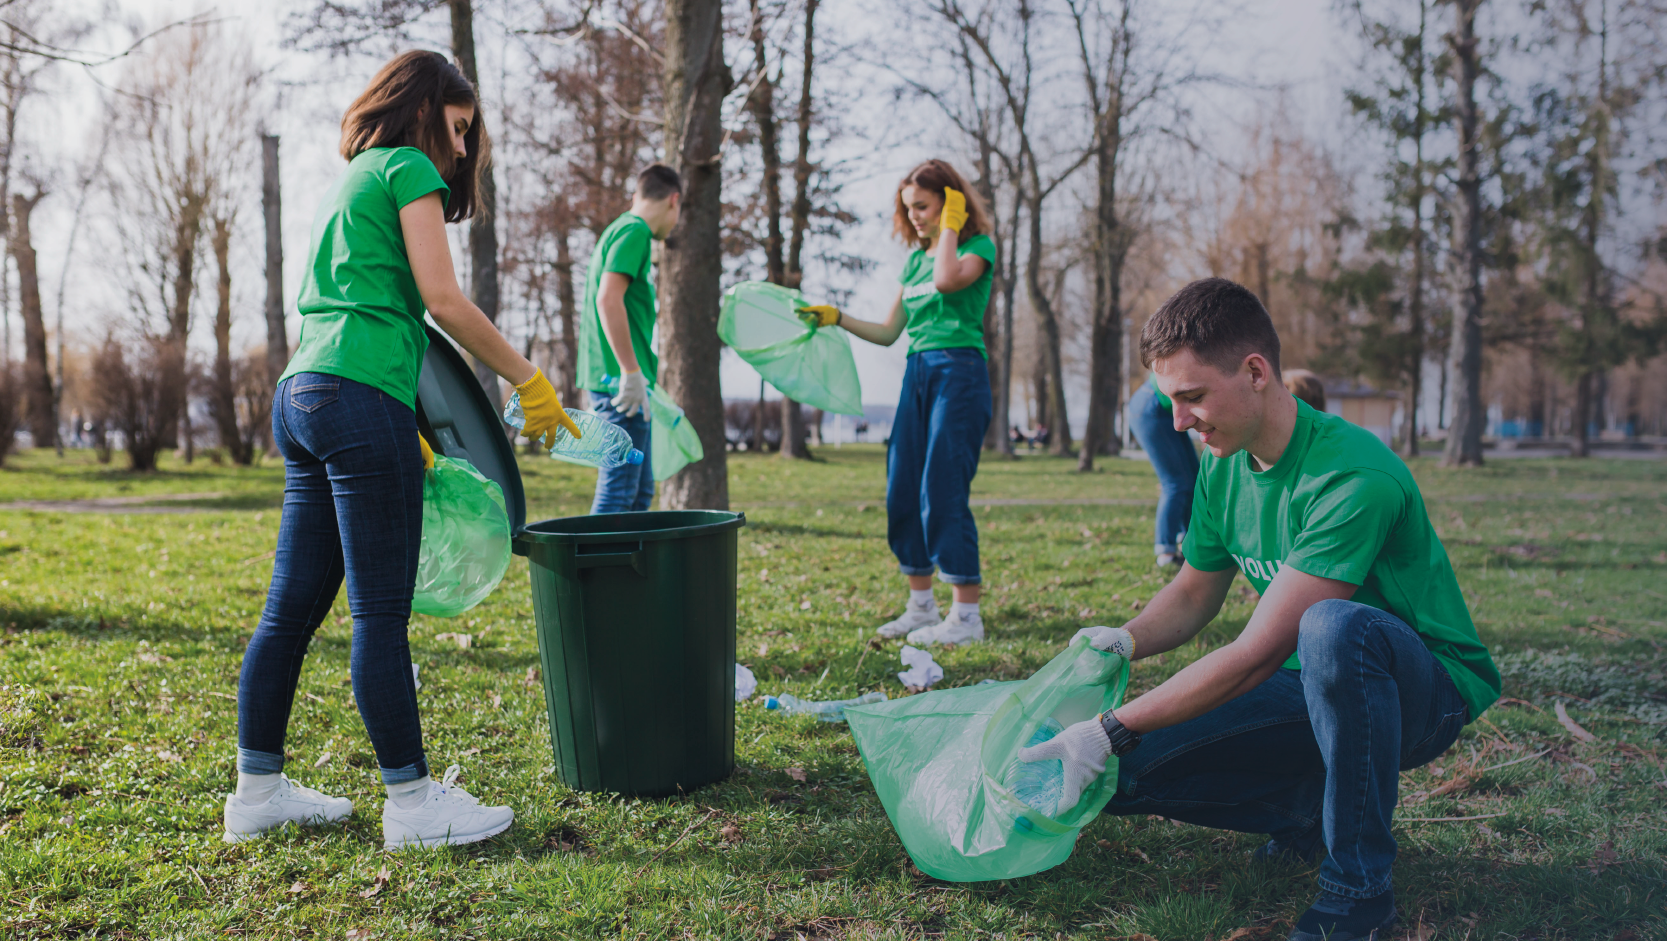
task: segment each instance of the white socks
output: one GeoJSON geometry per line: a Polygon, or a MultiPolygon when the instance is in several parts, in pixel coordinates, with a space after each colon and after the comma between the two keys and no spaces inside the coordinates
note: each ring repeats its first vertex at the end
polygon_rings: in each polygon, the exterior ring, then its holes
{"type": "Polygon", "coordinates": [[[951,606],[951,617],[963,619],[975,619],[979,617],[980,611],[979,602],[964,602],[954,601],[951,606]]]}
{"type": "Polygon", "coordinates": [[[909,609],[914,610],[930,610],[936,607],[932,588],[918,590],[910,589],[909,609]]]}
{"type": "Polygon", "coordinates": [[[263,774],[250,774],[239,771],[235,796],[245,804],[262,804],[268,802],[281,786],[283,777],[281,773],[263,774]]]}
{"type": "Polygon", "coordinates": [[[432,781],[431,776],[424,776],[418,779],[408,782],[386,785],[386,789],[390,799],[399,807],[409,810],[421,805],[426,798],[432,781]]]}

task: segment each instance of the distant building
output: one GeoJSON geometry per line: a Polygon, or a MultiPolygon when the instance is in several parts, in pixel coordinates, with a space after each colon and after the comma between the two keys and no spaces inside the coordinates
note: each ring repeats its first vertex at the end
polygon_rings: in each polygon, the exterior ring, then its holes
{"type": "Polygon", "coordinates": [[[1395,438],[1395,430],[1400,418],[1401,394],[1397,391],[1381,391],[1357,380],[1323,378],[1328,412],[1339,415],[1349,421],[1374,433],[1386,444],[1392,445],[1395,438]]]}

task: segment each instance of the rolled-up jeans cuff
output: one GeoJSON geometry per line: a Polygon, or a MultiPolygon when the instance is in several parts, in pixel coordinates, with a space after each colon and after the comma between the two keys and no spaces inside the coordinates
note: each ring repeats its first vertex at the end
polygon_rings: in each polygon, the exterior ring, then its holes
{"type": "Polygon", "coordinates": [[[939,572],[938,577],[942,582],[952,585],[976,585],[981,584],[981,575],[976,574],[970,575],[954,575],[944,572],[939,572]]]}
{"type": "Polygon", "coordinates": [[[396,769],[380,768],[381,779],[385,785],[400,784],[407,783],[428,776],[430,772],[425,759],[420,759],[415,763],[396,769]]]}
{"type": "Polygon", "coordinates": [[[237,754],[237,771],[246,774],[278,774],[284,769],[285,757],[282,753],[271,753],[256,751],[239,747],[237,754]]]}
{"type": "Polygon", "coordinates": [[[904,565],[900,564],[898,569],[907,576],[932,576],[936,571],[934,567],[928,566],[923,568],[904,565]]]}
{"type": "Polygon", "coordinates": [[[1320,875],[1317,879],[1318,886],[1325,891],[1350,899],[1369,899],[1374,898],[1390,890],[1393,886],[1392,878],[1386,877],[1379,883],[1364,890],[1350,889],[1320,875]]]}

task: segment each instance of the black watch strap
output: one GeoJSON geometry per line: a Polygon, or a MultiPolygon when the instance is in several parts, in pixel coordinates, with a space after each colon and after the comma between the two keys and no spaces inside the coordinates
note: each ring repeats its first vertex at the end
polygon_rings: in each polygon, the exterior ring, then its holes
{"type": "Polygon", "coordinates": [[[1122,725],[1113,714],[1109,709],[1099,715],[1100,723],[1110,742],[1112,755],[1122,757],[1138,746],[1141,740],[1140,734],[1122,725]]]}

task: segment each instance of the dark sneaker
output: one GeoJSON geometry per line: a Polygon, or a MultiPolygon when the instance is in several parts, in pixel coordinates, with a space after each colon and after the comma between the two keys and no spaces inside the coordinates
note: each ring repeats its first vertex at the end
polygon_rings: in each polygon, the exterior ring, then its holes
{"type": "Polygon", "coordinates": [[[1398,921],[1392,890],[1370,899],[1350,899],[1322,890],[1318,899],[1299,919],[1295,928],[1288,937],[1288,941],[1388,941],[1388,930],[1398,921]]]}
{"type": "Polygon", "coordinates": [[[1316,824],[1312,829],[1298,836],[1284,839],[1271,839],[1263,846],[1253,851],[1252,858],[1254,862],[1315,864],[1326,854],[1321,825],[1316,824]]]}

